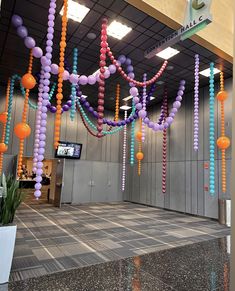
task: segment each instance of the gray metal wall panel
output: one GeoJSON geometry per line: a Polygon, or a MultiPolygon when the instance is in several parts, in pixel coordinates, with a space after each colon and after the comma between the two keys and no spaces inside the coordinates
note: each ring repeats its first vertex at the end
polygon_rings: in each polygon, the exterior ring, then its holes
{"type": "Polygon", "coordinates": [[[73,183],[72,203],[77,204],[77,203],[81,203],[90,202],[91,200],[91,187],[90,182],[92,179],[92,162],[86,161],[80,161],[79,163],[75,162],[74,166],[73,183]]]}
{"type": "Polygon", "coordinates": [[[94,202],[103,202],[108,201],[109,190],[108,187],[108,163],[98,162],[92,162],[92,179],[94,182],[91,193],[91,201],[94,202]]]}
{"type": "Polygon", "coordinates": [[[183,162],[171,162],[170,165],[171,170],[170,183],[170,190],[171,188],[170,195],[170,209],[185,212],[185,163],[183,162]]]}
{"type": "Polygon", "coordinates": [[[146,200],[147,190],[148,175],[147,170],[147,163],[142,163],[141,166],[140,184],[140,191],[139,202],[145,204],[148,202],[146,200]]]}
{"type": "Polygon", "coordinates": [[[62,193],[61,202],[64,203],[71,203],[72,201],[73,192],[74,176],[74,166],[75,160],[73,160],[65,159],[65,163],[64,167],[66,170],[64,174],[63,181],[64,184],[62,193]]]}
{"type": "Polygon", "coordinates": [[[186,197],[185,206],[185,210],[187,213],[191,213],[192,209],[192,182],[191,163],[193,162],[189,161],[186,161],[185,164],[186,169],[185,172],[185,189],[186,197]]]}
{"type": "Polygon", "coordinates": [[[197,169],[198,171],[197,182],[198,196],[197,208],[198,206],[198,213],[196,214],[203,216],[205,214],[204,197],[204,162],[202,161],[198,161],[197,169]]]}
{"type": "MultiPolygon", "coordinates": [[[[165,196],[166,195],[162,193],[162,164],[160,163],[156,163],[155,166],[156,166],[155,177],[155,184],[156,190],[155,194],[156,200],[155,205],[159,207],[165,207],[164,202],[165,196]]],[[[169,183],[168,186],[169,188],[169,183]]]]}
{"type": "Polygon", "coordinates": [[[192,159],[193,138],[193,116],[191,111],[193,107],[193,101],[192,94],[189,94],[185,99],[185,111],[186,109],[185,116],[185,130],[186,134],[185,147],[185,160],[187,161],[192,159]]]}

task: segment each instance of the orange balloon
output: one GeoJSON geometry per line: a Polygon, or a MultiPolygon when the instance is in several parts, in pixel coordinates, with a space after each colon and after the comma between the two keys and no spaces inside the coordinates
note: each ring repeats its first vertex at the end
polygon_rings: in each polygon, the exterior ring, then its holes
{"type": "Polygon", "coordinates": [[[230,145],[230,139],[228,137],[224,136],[223,137],[219,137],[217,140],[217,146],[221,149],[227,149],[230,145]]]}
{"type": "Polygon", "coordinates": [[[23,123],[19,123],[15,126],[14,130],[15,134],[19,139],[23,139],[29,136],[31,132],[31,130],[30,126],[26,123],[21,122],[23,123]]]}
{"type": "Polygon", "coordinates": [[[7,117],[8,113],[6,112],[2,112],[0,115],[0,123],[1,121],[4,125],[7,121],[7,117]]]}
{"type": "Polygon", "coordinates": [[[140,131],[139,130],[136,134],[136,139],[139,141],[141,141],[142,137],[142,132],[140,131]]]}
{"type": "Polygon", "coordinates": [[[8,147],[5,143],[0,143],[0,153],[3,153],[7,151],[8,147]]]}
{"type": "Polygon", "coordinates": [[[28,73],[27,73],[21,78],[21,82],[24,88],[27,89],[31,89],[35,87],[36,83],[36,81],[32,74],[28,73]]]}
{"type": "Polygon", "coordinates": [[[218,96],[216,96],[219,101],[223,101],[227,99],[228,95],[227,91],[219,91],[217,95],[218,96]]]}
{"type": "Polygon", "coordinates": [[[144,158],[144,154],[141,152],[137,152],[136,156],[137,160],[142,160],[144,158]]]}

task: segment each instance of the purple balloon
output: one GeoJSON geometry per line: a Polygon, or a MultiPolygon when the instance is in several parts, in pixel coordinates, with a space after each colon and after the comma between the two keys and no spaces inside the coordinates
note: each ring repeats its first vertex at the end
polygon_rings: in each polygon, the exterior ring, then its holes
{"type": "Polygon", "coordinates": [[[26,47],[30,49],[34,48],[36,44],[34,39],[31,37],[27,37],[24,39],[24,43],[26,47]]]}
{"type": "Polygon", "coordinates": [[[58,65],[56,64],[52,64],[51,67],[51,73],[55,75],[58,74],[58,65]]]}
{"type": "Polygon", "coordinates": [[[155,123],[153,127],[154,132],[155,131],[158,131],[159,129],[159,124],[157,123],[155,123]]]}
{"type": "Polygon", "coordinates": [[[72,106],[72,102],[73,101],[69,100],[65,103],[70,107],[72,106]]]}
{"type": "Polygon", "coordinates": [[[116,72],[116,66],[112,64],[110,65],[109,65],[108,69],[112,75],[113,74],[116,72]]]}
{"type": "Polygon", "coordinates": [[[134,102],[135,104],[139,103],[139,98],[138,97],[134,97],[134,102]]]}
{"type": "Polygon", "coordinates": [[[150,121],[148,125],[151,129],[152,128],[154,127],[154,122],[150,121]]]}
{"type": "Polygon", "coordinates": [[[79,84],[84,85],[86,85],[88,81],[88,80],[87,76],[83,75],[81,75],[79,79],[79,84]]]}
{"type": "Polygon", "coordinates": [[[41,176],[37,176],[35,179],[36,182],[39,183],[42,181],[42,177],[41,176]]]}
{"type": "Polygon", "coordinates": [[[68,80],[70,75],[68,71],[66,70],[64,70],[63,75],[63,80],[68,80]]]}
{"type": "Polygon", "coordinates": [[[128,73],[133,72],[134,69],[132,65],[128,65],[127,67],[127,71],[128,73]]]}
{"type": "Polygon", "coordinates": [[[141,118],[145,118],[147,114],[148,113],[144,110],[142,109],[138,112],[138,116],[141,118]]]}
{"type": "Polygon", "coordinates": [[[41,191],[40,190],[36,190],[34,193],[35,198],[38,199],[41,195],[41,191]]]}
{"type": "Polygon", "coordinates": [[[128,66],[129,65],[131,65],[131,59],[130,58],[126,58],[125,64],[128,66]]]}
{"type": "Polygon", "coordinates": [[[55,106],[51,106],[50,109],[51,114],[52,113],[56,113],[57,109],[55,106]]]}
{"type": "Polygon", "coordinates": [[[136,109],[139,110],[143,109],[142,108],[142,104],[141,103],[137,103],[136,105],[136,109]]]}
{"type": "Polygon", "coordinates": [[[78,75],[76,74],[71,74],[69,80],[72,84],[77,84],[78,82],[78,75]]]}
{"type": "Polygon", "coordinates": [[[110,76],[110,72],[107,68],[107,70],[105,70],[104,75],[105,79],[109,78],[110,76]]]}
{"type": "Polygon", "coordinates": [[[138,89],[136,87],[132,87],[129,91],[130,95],[134,97],[136,97],[138,94],[138,89]]]}
{"type": "Polygon", "coordinates": [[[68,111],[69,110],[69,106],[66,104],[64,105],[62,106],[64,107],[62,107],[64,111],[68,111]]]}
{"type": "Polygon", "coordinates": [[[179,109],[181,105],[181,102],[180,101],[176,101],[173,103],[173,107],[179,109]]]}
{"type": "Polygon", "coordinates": [[[121,55],[118,57],[118,61],[122,64],[124,64],[126,62],[126,58],[125,55],[121,55]]]}
{"type": "Polygon", "coordinates": [[[89,75],[88,78],[88,84],[93,85],[96,83],[96,77],[92,75],[89,75]]]}
{"type": "Polygon", "coordinates": [[[17,29],[17,34],[22,38],[24,38],[28,36],[28,32],[26,27],[24,26],[19,26],[17,29]]]}
{"type": "Polygon", "coordinates": [[[11,20],[13,25],[16,27],[18,27],[22,25],[23,23],[23,21],[21,17],[17,15],[13,15],[11,20]]]}
{"type": "Polygon", "coordinates": [[[33,56],[38,59],[42,57],[43,53],[41,48],[37,46],[36,45],[33,49],[33,56]]]}
{"type": "Polygon", "coordinates": [[[169,125],[172,124],[173,120],[173,118],[172,117],[168,117],[167,116],[166,121],[169,125]]]}

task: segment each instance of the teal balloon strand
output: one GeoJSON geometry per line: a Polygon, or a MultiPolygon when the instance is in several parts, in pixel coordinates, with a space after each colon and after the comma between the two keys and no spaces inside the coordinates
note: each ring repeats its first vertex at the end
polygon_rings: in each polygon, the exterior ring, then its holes
{"type": "Polygon", "coordinates": [[[16,81],[18,76],[17,75],[13,75],[11,78],[10,83],[10,90],[8,106],[8,110],[6,128],[5,143],[7,145],[9,144],[10,132],[11,120],[12,106],[13,102],[13,98],[15,82],[16,81]]]}
{"type": "Polygon", "coordinates": [[[209,154],[210,152],[209,157],[210,164],[209,169],[209,191],[211,196],[215,196],[215,122],[214,115],[215,111],[214,106],[214,63],[210,63],[210,69],[209,90],[209,154]]]}
{"type": "MultiPolygon", "coordinates": [[[[70,113],[70,117],[71,121],[73,121],[75,117],[76,107],[76,86],[75,84],[71,84],[71,99],[72,103],[70,113]]],[[[74,48],[73,53],[73,74],[77,74],[77,65],[78,53],[78,49],[76,48],[74,48]]]]}
{"type": "MultiPolygon", "coordinates": [[[[97,129],[95,124],[93,124],[93,123],[89,118],[85,112],[83,108],[80,103],[79,99],[77,97],[77,104],[84,118],[88,125],[92,128],[97,132],[97,129]]],[[[121,127],[118,127],[113,130],[109,131],[104,131],[103,129],[102,134],[108,135],[111,134],[114,134],[120,131],[125,127],[123,126],[119,126],[121,127]]],[[[130,116],[134,114],[135,110],[133,108],[132,111],[130,115],[130,116]]]]}

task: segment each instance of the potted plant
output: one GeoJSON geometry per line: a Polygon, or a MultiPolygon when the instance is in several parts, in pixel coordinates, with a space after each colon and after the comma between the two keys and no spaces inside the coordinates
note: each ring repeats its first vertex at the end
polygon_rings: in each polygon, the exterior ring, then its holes
{"type": "Polygon", "coordinates": [[[19,188],[19,181],[15,180],[12,176],[5,177],[4,173],[0,179],[1,192],[0,205],[0,267],[0,284],[8,283],[10,273],[13,255],[15,243],[17,226],[13,224],[13,222],[16,210],[19,206],[23,200],[23,196],[22,189],[19,188]]]}

